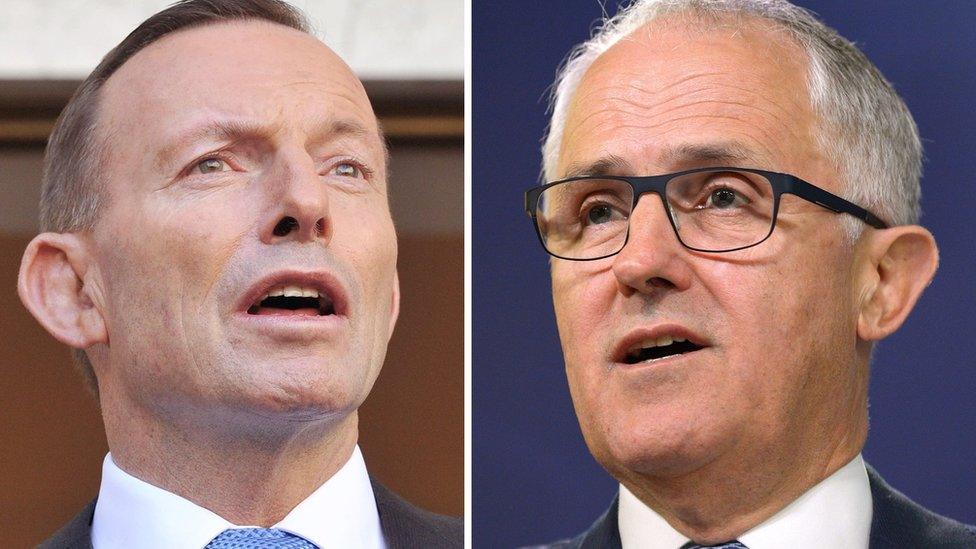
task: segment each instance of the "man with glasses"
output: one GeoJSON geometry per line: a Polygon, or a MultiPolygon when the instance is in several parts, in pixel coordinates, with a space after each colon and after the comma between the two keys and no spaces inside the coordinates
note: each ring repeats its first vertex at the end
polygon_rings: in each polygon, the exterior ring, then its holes
{"type": "Polygon", "coordinates": [[[371,479],[359,445],[359,409],[378,376],[399,311],[396,235],[388,203],[387,147],[362,83],[340,57],[312,35],[304,14],[281,0],[182,0],[147,19],[110,52],[81,85],[57,121],[46,151],[41,204],[41,232],[24,253],[17,290],[25,306],[54,337],[72,347],[99,400],[108,445],[98,498],[41,546],[47,548],[329,548],[462,547],[462,521],[426,512],[371,479]]]}
{"type": "Polygon", "coordinates": [[[550,255],[554,303],[570,389],[584,438],[595,458],[621,483],[619,497],[588,531],[555,547],[749,547],[975,547],[976,529],[926,511],[885,484],[860,456],[867,434],[868,369],[873,343],[898,330],[936,270],[939,255],[932,235],[918,224],[921,147],[915,124],[901,99],[859,50],[803,10],[782,1],[643,0],[626,7],[572,54],[557,80],[550,131],[543,150],[547,184],[528,191],[525,204],[541,242],[550,255]]]}

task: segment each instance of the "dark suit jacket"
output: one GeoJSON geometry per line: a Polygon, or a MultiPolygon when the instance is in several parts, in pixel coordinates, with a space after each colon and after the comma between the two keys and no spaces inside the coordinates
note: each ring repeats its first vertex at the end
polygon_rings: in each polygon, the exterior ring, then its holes
{"type": "MultiPolygon", "coordinates": [[[[382,530],[389,549],[425,547],[450,549],[463,547],[464,540],[462,520],[431,513],[414,506],[371,479],[382,530]]],[[[92,549],[91,527],[95,506],[94,499],[88,506],[51,537],[39,546],[42,549],[92,549]]]]}
{"type": "MultiPolygon", "coordinates": [[[[873,468],[867,466],[873,502],[873,515],[870,534],[869,549],[976,549],[976,527],[966,525],[936,514],[922,507],[888,485],[873,468]]],[[[616,497],[609,509],[587,531],[575,538],[537,547],[556,549],[620,549],[621,543],[618,527],[618,501],[616,497]]]]}

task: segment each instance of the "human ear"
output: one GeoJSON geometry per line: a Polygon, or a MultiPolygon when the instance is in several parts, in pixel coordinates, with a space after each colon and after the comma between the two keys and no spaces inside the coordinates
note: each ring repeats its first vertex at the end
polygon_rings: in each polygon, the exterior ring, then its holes
{"type": "Polygon", "coordinates": [[[397,319],[398,319],[400,299],[400,294],[398,273],[395,269],[394,273],[391,309],[391,314],[389,324],[389,337],[392,337],[397,319]]]}
{"type": "Polygon", "coordinates": [[[87,247],[81,236],[71,233],[56,233],[46,232],[38,235],[29,243],[23,255],[18,278],[18,294],[24,305],[43,327],[58,340],[72,347],[82,349],[98,343],[107,343],[108,339],[104,317],[94,303],[84,282],[91,260],[87,247]]]}
{"type": "Polygon", "coordinates": [[[900,327],[933,277],[939,262],[937,245],[931,233],[923,227],[912,225],[873,231],[862,244],[864,256],[860,270],[863,283],[857,329],[859,338],[868,341],[876,341],[888,336],[900,327]]]}

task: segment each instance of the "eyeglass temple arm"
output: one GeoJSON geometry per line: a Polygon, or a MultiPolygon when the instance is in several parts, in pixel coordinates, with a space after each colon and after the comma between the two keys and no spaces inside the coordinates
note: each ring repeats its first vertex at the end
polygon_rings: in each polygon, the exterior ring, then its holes
{"type": "Polygon", "coordinates": [[[871,212],[853,203],[793,176],[785,191],[837,213],[847,213],[878,229],[887,229],[889,225],[871,212]]]}
{"type": "Polygon", "coordinates": [[[535,218],[535,211],[538,204],[539,197],[543,189],[539,188],[534,188],[524,193],[524,206],[526,214],[531,218],[535,218]]]}

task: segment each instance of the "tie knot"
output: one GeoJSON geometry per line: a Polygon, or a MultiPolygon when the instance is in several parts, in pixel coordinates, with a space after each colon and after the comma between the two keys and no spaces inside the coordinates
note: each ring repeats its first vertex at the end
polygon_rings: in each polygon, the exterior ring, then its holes
{"type": "Polygon", "coordinates": [[[315,545],[303,538],[279,529],[257,528],[237,528],[225,530],[208,544],[204,549],[252,549],[267,548],[290,549],[317,549],[315,545]]]}

